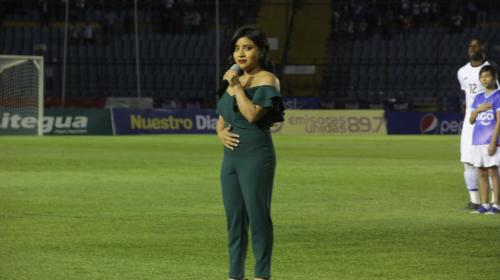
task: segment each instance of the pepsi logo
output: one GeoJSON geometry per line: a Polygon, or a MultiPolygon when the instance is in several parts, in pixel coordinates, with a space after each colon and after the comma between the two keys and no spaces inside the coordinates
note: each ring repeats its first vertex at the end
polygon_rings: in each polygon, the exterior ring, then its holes
{"type": "Polygon", "coordinates": [[[422,118],[420,122],[420,130],[422,134],[434,134],[438,133],[439,128],[438,123],[439,125],[439,121],[437,117],[433,114],[427,114],[422,117],[422,118]]]}

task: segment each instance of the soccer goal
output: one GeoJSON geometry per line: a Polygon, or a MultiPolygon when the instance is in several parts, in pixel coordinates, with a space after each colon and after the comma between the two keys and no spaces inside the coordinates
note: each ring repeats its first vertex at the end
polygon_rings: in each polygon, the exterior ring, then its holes
{"type": "Polygon", "coordinates": [[[44,61],[42,56],[28,56],[0,55],[0,135],[43,135],[43,127],[44,85],[44,61]]]}

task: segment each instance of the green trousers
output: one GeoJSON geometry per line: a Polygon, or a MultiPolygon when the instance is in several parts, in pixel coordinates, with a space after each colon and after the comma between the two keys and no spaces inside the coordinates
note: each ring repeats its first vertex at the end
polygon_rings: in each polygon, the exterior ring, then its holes
{"type": "Polygon", "coordinates": [[[229,259],[229,278],[243,278],[245,274],[245,261],[248,244],[248,232],[250,228],[252,242],[255,259],[255,277],[270,278],[272,247],[273,249],[273,226],[271,218],[271,200],[276,160],[273,144],[269,130],[234,129],[233,132],[240,135],[240,142],[238,147],[233,150],[224,148],[224,158],[221,170],[221,180],[223,199],[227,220],[229,259]]]}

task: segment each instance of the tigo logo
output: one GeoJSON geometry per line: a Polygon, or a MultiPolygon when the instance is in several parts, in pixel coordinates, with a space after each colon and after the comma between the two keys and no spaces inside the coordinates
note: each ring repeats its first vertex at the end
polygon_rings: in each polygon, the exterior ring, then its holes
{"type": "Polygon", "coordinates": [[[437,117],[433,114],[427,114],[422,117],[422,118],[420,122],[420,130],[422,134],[434,134],[438,133],[439,128],[438,123],[439,125],[439,121],[437,117]]]}
{"type": "Polygon", "coordinates": [[[491,123],[495,118],[493,111],[494,110],[489,110],[485,112],[482,112],[478,114],[477,119],[483,126],[489,126],[491,123]]]}

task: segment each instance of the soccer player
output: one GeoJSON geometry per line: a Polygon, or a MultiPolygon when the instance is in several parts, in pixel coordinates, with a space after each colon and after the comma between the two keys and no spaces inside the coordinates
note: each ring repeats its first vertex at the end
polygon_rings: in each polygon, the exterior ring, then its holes
{"type": "Polygon", "coordinates": [[[485,91],[476,96],[471,107],[470,123],[475,125],[473,129],[472,150],[472,164],[479,169],[479,182],[481,206],[474,212],[482,214],[500,214],[499,197],[499,181],[498,166],[500,162],[500,149],[496,149],[500,143],[499,139],[500,127],[500,92],[496,83],[498,76],[497,70],[490,65],[483,66],[479,72],[481,84],[485,87],[485,91]],[[490,182],[493,190],[494,205],[490,208],[488,197],[489,191],[488,186],[490,182]]]}
{"type": "Polygon", "coordinates": [[[460,151],[461,157],[461,161],[464,165],[464,176],[470,199],[466,207],[468,209],[478,209],[480,206],[480,200],[478,190],[478,171],[472,164],[472,140],[473,126],[469,121],[471,113],[471,106],[476,95],[485,90],[479,80],[479,72],[481,68],[486,65],[490,65],[486,58],[487,46],[486,42],[478,38],[474,38],[469,42],[468,49],[469,62],[458,70],[457,76],[462,90],[464,91],[466,104],[464,120],[461,133],[461,147],[460,151]]]}

